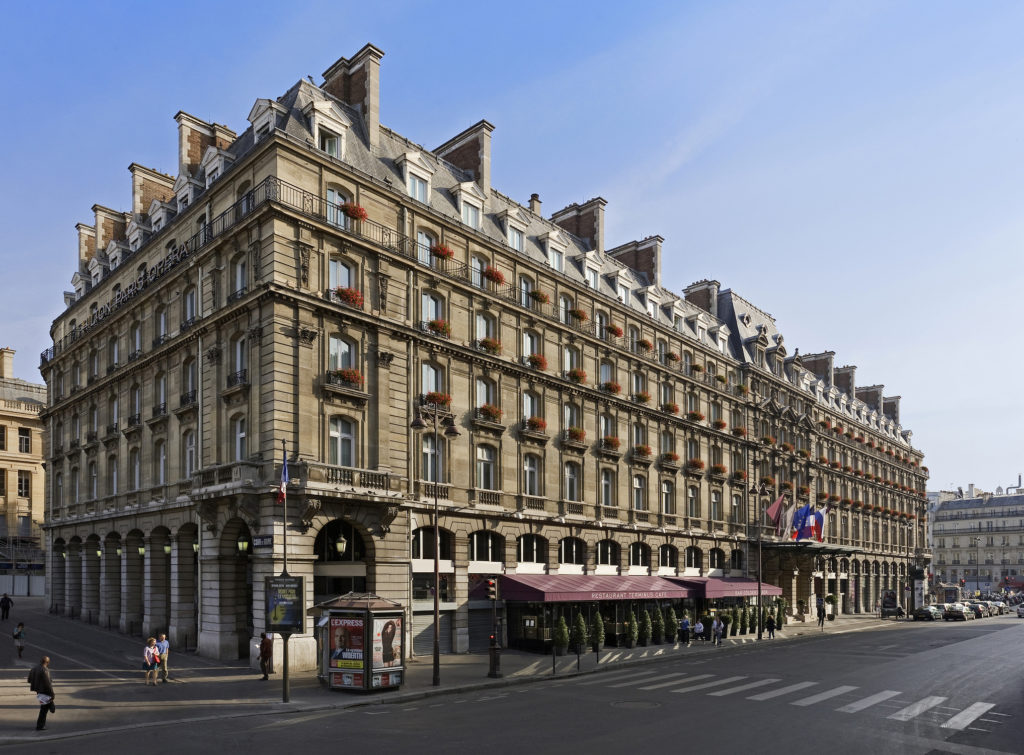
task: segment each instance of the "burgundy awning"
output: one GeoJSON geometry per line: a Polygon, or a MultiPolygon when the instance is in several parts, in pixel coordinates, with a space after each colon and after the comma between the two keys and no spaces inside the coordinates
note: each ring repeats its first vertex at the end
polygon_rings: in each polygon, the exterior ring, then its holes
{"type": "Polygon", "coordinates": [[[692,588],[660,577],[648,576],[552,575],[516,574],[500,576],[500,595],[503,600],[529,602],[591,602],[595,601],[671,599],[695,597],[698,592],[692,588]]]}
{"type": "MultiPolygon", "coordinates": [[[[711,599],[730,597],[753,597],[757,595],[757,580],[742,578],[693,577],[669,577],[672,581],[694,589],[696,596],[711,599]]],[[[782,596],[781,588],[767,583],[761,583],[762,596],[782,596]]]]}

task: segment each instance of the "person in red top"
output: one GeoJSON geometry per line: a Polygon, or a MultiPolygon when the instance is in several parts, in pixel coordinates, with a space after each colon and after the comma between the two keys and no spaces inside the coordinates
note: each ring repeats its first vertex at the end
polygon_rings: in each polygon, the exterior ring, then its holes
{"type": "Polygon", "coordinates": [[[262,680],[268,680],[268,675],[272,670],[273,640],[266,635],[265,631],[261,635],[261,639],[259,647],[259,655],[260,667],[263,674],[262,680]]]}

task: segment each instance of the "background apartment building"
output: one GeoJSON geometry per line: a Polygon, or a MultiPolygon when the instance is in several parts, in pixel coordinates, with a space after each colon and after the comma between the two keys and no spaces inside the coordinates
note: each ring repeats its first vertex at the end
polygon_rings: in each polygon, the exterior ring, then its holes
{"type": "MultiPolygon", "coordinates": [[[[755,572],[760,510],[782,491],[798,502],[830,507],[825,542],[793,544],[764,531],[765,579],[778,585],[791,605],[826,591],[839,595],[842,611],[871,610],[879,590],[905,582],[909,567],[923,557],[924,467],[899,419],[899,404],[878,386],[856,387],[853,367],[835,367],[832,351],[809,356],[789,351],[772,317],[714,281],[699,281],[677,296],[661,284],[661,236],[607,247],[601,197],[545,215],[536,194],[523,206],[490,186],[491,125],[483,120],[431,151],[379,125],[380,51],[370,45],[326,70],[321,86],[302,79],[278,99],[257,99],[242,134],[179,112],[179,173],[173,177],[133,163],[131,212],[94,206],[95,223],[79,226],[78,270],[40,367],[50,389],[50,592],[53,610],[135,632],[169,627],[172,641],[220,657],[250,656],[264,623],[263,577],[281,572],[284,518],[275,501],[283,440],[289,457],[288,571],[306,577],[308,605],[350,590],[373,592],[408,607],[411,650],[430,652],[434,590],[442,600],[442,650],[459,652],[486,644],[491,606],[475,592],[484,577],[553,579],[584,574],[609,579],[749,576],[755,572]],[[441,580],[434,584],[432,510],[439,499],[441,580]],[[453,438],[412,427],[419,416],[432,428],[435,414],[460,434],[453,438]]],[[[295,664],[312,668],[316,644],[310,635],[292,638],[295,664]]],[[[516,637],[525,612],[506,600],[506,637],[516,637]]],[[[548,627],[553,616],[543,599],[529,614],[548,627]]]]}

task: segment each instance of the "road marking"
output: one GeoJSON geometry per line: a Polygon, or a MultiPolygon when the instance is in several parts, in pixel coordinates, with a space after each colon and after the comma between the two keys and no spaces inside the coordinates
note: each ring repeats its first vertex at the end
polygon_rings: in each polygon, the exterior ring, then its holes
{"type": "Polygon", "coordinates": [[[617,679],[625,675],[637,677],[642,676],[651,676],[655,674],[655,671],[646,671],[640,672],[629,670],[624,671],[619,671],[600,674],[600,678],[595,680],[580,682],[577,686],[585,686],[601,684],[606,684],[609,679],[617,679]]]}
{"type": "Polygon", "coordinates": [[[901,721],[908,721],[933,707],[946,701],[947,697],[927,697],[889,716],[889,719],[901,721]]]}
{"type": "MultiPolygon", "coordinates": [[[[650,690],[659,689],[664,687],[677,685],[684,680],[674,679],[676,680],[642,687],[638,688],[645,691],[650,690]]],[[[691,682],[712,677],[712,674],[699,674],[701,675],[696,675],[685,680],[686,682],[691,682]]]]}
{"type": "Polygon", "coordinates": [[[891,644],[889,645],[879,646],[871,650],[875,651],[881,651],[900,646],[897,644],[891,644]]]}
{"type": "Polygon", "coordinates": [[[792,702],[791,705],[804,706],[809,706],[817,703],[846,693],[858,688],[855,686],[841,686],[813,696],[792,702]]]}
{"type": "Polygon", "coordinates": [[[946,728],[963,730],[995,706],[994,704],[984,703],[975,703],[951,718],[940,727],[946,728]]]}
{"type": "Polygon", "coordinates": [[[717,681],[707,682],[689,687],[671,690],[674,693],[686,693],[743,680],[747,678],[746,676],[738,676],[722,679],[717,681]]]}
{"type": "Polygon", "coordinates": [[[807,688],[819,684],[816,682],[801,682],[786,687],[751,696],[746,699],[758,701],[762,701],[770,699],[807,688]]]}
{"type": "Polygon", "coordinates": [[[709,696],[724,696],[771,684],[778,682],[780,679],[775,678],[773,679],[766,679],[754,682],[728,689],[709,693],[709,696]]]}
{"type": "Polygon", "coordinates": [[[901,694],[899,691],[895,691],[887,690],[842,707],[838,708],[836,712],[852,713],[856,713],[874,705],[901,694]]]}
{"type": "MultiPolygon", "coordinates": [[[[649,681],[653,681],[684,676],[686,672],[677,672],[679,673],[666,674],[653,677],[653,679],[649,678],[644,678],[627,681],[609,685],[610,688],[618,688],[632,686],[645,683],[649,681]]],[[[676,684],[680,680],[676,679],[675,681],[668,683],[671,684],[676,684]]]]}

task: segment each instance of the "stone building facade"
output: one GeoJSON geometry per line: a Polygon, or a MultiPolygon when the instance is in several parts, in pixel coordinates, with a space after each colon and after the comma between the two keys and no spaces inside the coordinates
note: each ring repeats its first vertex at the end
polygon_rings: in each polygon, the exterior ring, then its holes
{"type": "MultiPolygon", "coordinates": [[[[48,530],[53,550],[50,591],[53,610],[133,632],[169,627],[172,641],[221,658],[249,655],[264,624],[262,579],[281,570],[286,525],[289,572],[306,577],[307,605],[352,589],[398,600],[410,610],[410,650],[428,646],[434,589],[441,596],[443,649],[460,653],[478,642],[485,605],[472,591],[491,574],[749,576],[760,508],[782,490],[801,503],[834,504],[825,543],[795,548],[771,534],[764,536],[766,579],[780,585],[792,606],[827,587],[843,595],[846,610],[869,610],[879,589],[897,582],[922,551],[924,468],[899,419],[899,400],[854,384],[854,368],[833,366],[833,354],[790,355],[772,317],[714,281],[698,281],[678,296],[661,284],[660,236],[608,247],[604,237],[605,200],[597,197],[544,216],[537,194],[523,206],[490,187],[491,124],[483,120],[431,151],[379,124],[380,51],[371,45],[329,67],[320,86],[302,79],[278,99],[257,99],[242,134],[179,112],[179,165],[176,177],[132,164],[132,212],[116,213],[96,204],[94,225],[79,225],[78,269],[40,368],[51,390],[47,418],[53,434],[48,530]],[[432,512],[436,496],[440,511],[442,583],[434,585],[432,512]],[[275,501],[284,441],[289,463],[288,517],[275,501]],[[455,439],[410,427],[419,415],[431,426],[435,413],[460,431],[455,439]],[[764,480],[763,497],[749,490],[764,480]]],[[[312,665],[315,644],[309,635],[292,638],[296,665],[312,665]]]]}

